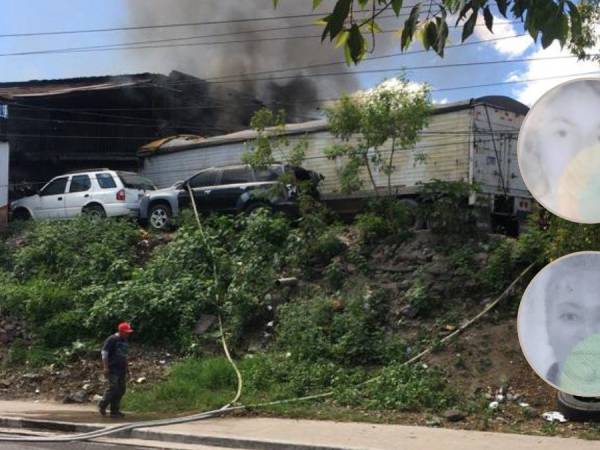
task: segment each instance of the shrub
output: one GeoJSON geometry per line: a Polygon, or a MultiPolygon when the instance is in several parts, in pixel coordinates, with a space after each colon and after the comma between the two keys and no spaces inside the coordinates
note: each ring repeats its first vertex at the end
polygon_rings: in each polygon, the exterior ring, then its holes
{"type": "Polygon", "coordinates": [[[468,196],[479,191],[478,186],[461,181],[449,181],[434,180],[424,184],[420,194],[421,202],[418,209],[419,216],[426,222],[433,233],[443,236],[471,233],[476,227],[476,220],[475,211],[468,204],[468,196]]]}
{"type": "Polygon", "coordinates": [[[445,380],[442,373],[434,369],[427,369],[422,366],[404,366],[400,364],[394,364],[383,369],[380,377],[358,389],[354,389],[350,392],[342,392],[338,394],[341,402],[349,404],[362,405],[372,409],[411,411],[421,411],[425,409],[438,411],[453,405],[457,401],[457,397],[445,380]]]}
{"type": "Polygon", "coordinates": [[[380,197],[382,198],[371,199],[367,205],[366,212],[359,214],[356,218],[355,223],[361,234],[362,239],[367,242],[386,237],[394,237],[400,240],[404,240],[410,235],[409,230],[411,223],[411,212],[405,204],[393,197],[380,197]]]}
{"type": "Polygon", "coordinates": [[[93,283],[112,283],[127,277],[130,267],[135,261],[135,246],[138,236],[137,229],[133,223],[123,220],[110,219],[104,220],[94,220],[84,216],[73,220],[41,222],[37,223],[24,234],[26,245],[14,250],[14,273],[21,281],[37,277],[64,282],[76,289],[93,283]]]}
{"type": "Polygon", "coordinates": [[[281,306],[278,311],[279,324],[276,329],[277,337],[276,346],[283,351],[289,351],[294,361],[330,361],[346,366],[375,364],[398,357],[395,353],[388,352],[391,343],[384,333],[387,299],[380,293],[357,291],[345,297],[339,296],[333,297],[315,296],[281,306]]]}
{"type": "Polygon", "coordinates": [[[423,316],[428,316],[436,306],[434,301],[427,291],[425,284],[421,278],[417,277],[412,285],[405,295],[411,307],[415,310],[416,315],[423,316]]]}

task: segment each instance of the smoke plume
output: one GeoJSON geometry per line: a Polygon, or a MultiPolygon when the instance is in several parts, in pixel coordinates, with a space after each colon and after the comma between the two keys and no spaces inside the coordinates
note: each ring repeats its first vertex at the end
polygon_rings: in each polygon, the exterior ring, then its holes
{"type": "MultiPolygon", "coordinates": [[[[343,57],[342,51],[335,48],[327,42],[321,45],[319,36],[322,30],[321,26],[294,27],[314,24],[318,17],[304,17],[273,20],[230,23],[179,28],[154,29],[128,32],[123,38],[123,42],[144,39],[164,39],[205,35],[212,36],[183,43],[239,41],[235,43],[197,46],[184,46],[149,50],[131,51],[131,58],[143,58],[144,67],[151,67],[153,71],[168,73],[172,70],[178,70],[208,80],[220,78],[213,86],[211,93],[221,96],[229,88],[241,91],[249,98],[257,98],[272,108],[285,108],[288,114],[288,120],[299,121],[315,117],[318,99],[335,97],[354,90],[359,86],[354,76],[306,78],[302,75],[332,70],[332,67],[294,70],[286,72],[255,74],[260,72],[340,61],[343,57]],[[241,83],[223,82],[222,77],[236,76],[254,79],[241,83]],[[271,79],[282,75],[293,77],[288,79],[271,79]],[[268,28],[279,28],[275,30],[261,32],[256,30],[268,28]],[[232,34],[248,30],[254,30],[250,33],[232,34]],[[298,38],[283,39],[291,36],[298,38]],[[268,41],[256,39],[273,39],[268,41]]],[[[275,16],[287,16],[311,13],[311,2],[307,0],[282,0],[279,7],[274,11],[272,0],[179,0],[175,2],[163,0],[127,0],[128,22],[134,25],[223,21],[275,16]]],[[[331,1],[324,3],[322,11],[330,11],[331,1]]],[[[334,71],[344,70],[345,65],[333,66],[334,71]]]]}

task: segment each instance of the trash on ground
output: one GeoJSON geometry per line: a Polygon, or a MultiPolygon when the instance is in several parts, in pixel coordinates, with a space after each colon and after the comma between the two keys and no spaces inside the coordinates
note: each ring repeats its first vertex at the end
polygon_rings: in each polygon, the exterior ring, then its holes
{"type": "Polygon", "coordinates": [[[542,418],[547,421],[549,422],[553,422],[557,421],[561,423],[567,422],[566,418],[564,417],[562,413],[556,411],[552,411],[550,412],[546,412],[542,414],[542,418]]]}
{"type": "Polygon", "coordinates": [[[489,408],[492,409],[497,409],[499,406],[499,402],[497,401],[493,401],[489,403],[489,408]]]}

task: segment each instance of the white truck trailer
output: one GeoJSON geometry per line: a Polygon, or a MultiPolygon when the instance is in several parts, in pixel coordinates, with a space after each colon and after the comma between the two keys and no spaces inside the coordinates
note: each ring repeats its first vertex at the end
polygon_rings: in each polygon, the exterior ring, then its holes
{"type": "MultiPolygon", "coordinates": [[[[528,110],[526,106],[508,97],[484,97],[467,101],[435,106],[428,128],[422,131],[421,139],[413,149],[396,152],[394,158],[395,170],[391,178],[392,189],[397,197],[413,197],[417,195],[421,184],[432,180],[477,182],[481,189],[481,194],[469,198],[470,204],[478,206],[482,212],[480,216],[485,220],[517,224],[532,208],[532,198],[525,186],[517,165],[516,144],[519,128],[528,110]]],[[[139,150],[143,175],[153,180],[158,187],[166,187],[189,177],[201,169],[240,163],[242,154],[250,150],[255,131],[248,130],[230,134],[207,138],[191,136],[177,136],[149,143],[139,150]]],[[[309,143],[303,167],[321,173],[325,178],[320,187],[321,198],[339,211],[350,212],[359,204],[357,200],[373,196],[374,191],[365,171],[362,175],[365,181],[363,190],[349,195],[341,192],[338,172],[344,163],[343,159],[332,160],[325,157],[323,150],[338,141],[329,131],[325,119],[285,126],[291,145],[295,139],[307,139],[309,143]]],[[[386,174],[374,172],[377,189],[387,190],[388,182],[386,174]]],[[[285,160],[286,154],[273,156],[285,160]]]]}

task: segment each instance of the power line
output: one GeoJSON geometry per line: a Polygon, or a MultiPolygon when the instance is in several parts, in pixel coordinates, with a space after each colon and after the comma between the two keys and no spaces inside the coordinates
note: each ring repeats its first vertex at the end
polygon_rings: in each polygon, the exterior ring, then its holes
{"type": "MultiPolygon", "coordinates": [[[[295,39],[306,39],[321,38],[321,34],[313,35],[284,36],[218,41],[171,44],[149,45],[133,45],[121,44],[103,45],[79,47],[71,47],[55,49],[24,51],[18,52],[0,53],[0,57],[25,56],[55,54],[82,53],[113,51],[120,51],[185,47],[211,46],[215,45],[238,44],[243,44],[261,42],[270,42],[283,41],[295,39]]],[[[173,38],[162,40],[147,41],[150,42],[169,42],[181,39],[189,40],[194,38],[173,38]]],[[[384,34],[397,33],[397,30],[384,30],[377,33],[384,34]]],[[[504,24],[517,23],[518,21],[504,22],[504,24]]],[[[457,26],[452,29],[462,28],[464,26],[457,26]]],[[[485,26],[485,24],[477,24],[474,26],[485,26]]],[[[145,41],[139,41],[139,44],[145,44],[145,41]]],[[[202,37],[212,37],[209,35],[202,37]]]]}
{"type": "MultiPolygon", "coordinates": [[[[558,56],[532,58],[524,58],[509,60],[477,61],[473,62],[429,65],[417,66],[409,66],[381,69],[372,69],[337,72],[302,74],[264,78],[252,78],[232,80],[211,81],[212,84],[237,83],[244,82],[271,81],[294,79],[345,76],[352,76],[358,74],[367,74],[391,72],[395,72],[431,69],[440,69],[464,67],[473,66],[528,62],[578,58],[574,55],[558,56]]],[[[596,54],[590,56],[596,56],[596,54]]]]}
{"type": "MultiPolygon", "coordinates": [[[[265,21],[288,20],[292,19],[318,17],[325,17],[326,13],[312,13],[305,14],[259,17],[211,21],[191,22],[151,25],[131,26],[100,28],[65,30],[60,30],[36,32],[8,33],[0,34],[0,38],[15,37],[24,37],[78,34],[141,30],[154,29],[180,28],[187,27],[248,23],[265,21]]],[[[370,11],[364,11],[356,10],[355,13],[370,13],[370,11]]],[[[408,9],[412,7],[406,6],[401,9],[408,9]]]]}

